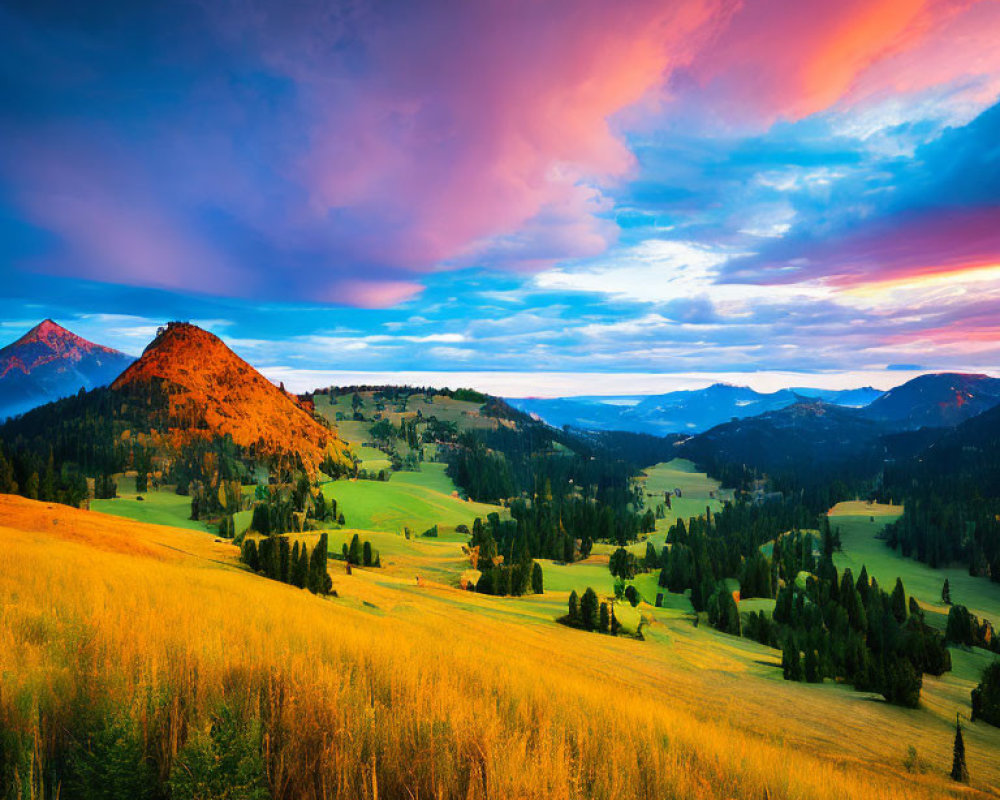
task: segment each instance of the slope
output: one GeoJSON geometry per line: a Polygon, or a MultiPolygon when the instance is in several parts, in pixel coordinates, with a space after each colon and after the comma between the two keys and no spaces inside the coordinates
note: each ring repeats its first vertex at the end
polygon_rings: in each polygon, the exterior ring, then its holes
{"type": "Polygon", "coordinates": [[[327,457],[347,465],[347,449],[332,429],[321,424],[290,395],[274,385],[226,346],[218,337],[191,324],[170,323],[145,350],[141,358],[129,367],[112,385],[112,390],[120,395],[141,399],[162,395],[167,402],[163,421],[176,447],[211,436],[230,436],[235,444],[263,456],[295,458],[313,474],[327,457]]]}
{"type": "Polygon", "coordinates": [[[956,696],[967,692],[966,679],[929,680],[927,708],[911,712],[868,700],[833,684],[819,688],[781,681],[774,651],[708,630],[667,614],[655,617],[645,642],[588,634],[552,624],[565,596],[503,601],[433,584],[423,586],[364,570],[334,576],[338,598],[326,599],[248,573],[236,565],[234,549],[195,532],[147,526],[14,498],[0,498],[0,689],[0,722],[5,732],[4,765],[35,762],[40,768],[24,773],[46,781],[65,777],[71,743],[84,740],[151,764],[149,781],[193,764],[211,731],[233,718],[260,760],[252,762],[276,799],[321,797],[568,798],[659,797],[826,800],[866,797],[875,800],[995,797],[1000,731],[976,724],[965,731],[972,787],[957,788],[946,779],[956,696]],[[903,772],[900,763],[911,744],[931,766],[926,774],[903,772]]]}
{"type": "Polygon", "coordinates": [[[16,341],[0,350],[0,420],[29,410],[39,405],[71,395],[82,389],[89,389],[110,384],[134,359],[119,351],[90,342],[58,325],[50,319],[45,319],[16,341]]]}

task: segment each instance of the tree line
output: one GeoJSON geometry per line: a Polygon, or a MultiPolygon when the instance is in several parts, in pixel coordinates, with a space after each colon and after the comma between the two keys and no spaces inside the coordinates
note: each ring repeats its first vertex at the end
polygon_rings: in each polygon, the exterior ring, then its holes
{"type": "Polygon", "coordinates": [[[270,579],[280,581],[317,594],[329,594],[332,588],[332,581],[328,572],[328,538],[326,533],[321,533],[317,543],[310,552],[304,542],[296,541],[290,544],[288,536],[270,535],[260,539],[249,537],[244,539],[241,549],[241,561],[254,571],[270,579]]]}

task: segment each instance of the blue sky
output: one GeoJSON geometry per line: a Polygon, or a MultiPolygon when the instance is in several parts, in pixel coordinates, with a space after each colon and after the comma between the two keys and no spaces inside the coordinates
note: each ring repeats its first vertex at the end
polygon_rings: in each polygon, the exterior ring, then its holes
{"type": "Polygon", "coordinates": [[[917,370],[998,371],[1000,356],[1000,60],[1000,3],[889,0],[809,4],[808,13],[773,0],[744,5],[710,1],[608,3],[425,4],[297,4],[294,13],[274,3],[5,4],[0,17],[9,45],[0,51],[0,280],[0,345],[47,316],[98,342],[138,354],[163,320],[188,318],[216,332],[253,364],[301,389],[361,373],[472,383],[507,394],[631,393],[728,379],[758,385],[894,385],[917,370]]]}

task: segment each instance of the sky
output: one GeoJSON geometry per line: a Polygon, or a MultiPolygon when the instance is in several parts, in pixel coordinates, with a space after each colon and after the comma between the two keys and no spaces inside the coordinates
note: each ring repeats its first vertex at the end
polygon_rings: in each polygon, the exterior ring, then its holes
{"type": "Polygon", "coordinates": [[[213,331],[266,374],[300,391],[355,376],[470,385],[508,395],[623,394],[683,388],[724,380],[756,386],[892,386],[921,371],[1000,371],[1000,0],[658,0],[472,0],[409,2],[15,2],[0,3],[0,346],[46,316],[91,339],[137,355],[166,319],[190,320],[213,331]]]}

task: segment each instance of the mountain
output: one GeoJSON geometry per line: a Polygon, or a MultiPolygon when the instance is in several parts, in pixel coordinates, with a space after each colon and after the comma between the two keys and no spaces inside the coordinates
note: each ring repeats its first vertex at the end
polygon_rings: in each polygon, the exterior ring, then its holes
{"type": "Polygon", "coordinates": [[[513,405],[559,427],[567,425],[577,428],[599,430],[620,430],[661,435],[673,433],[698,433],[723,423],[781,409],[809,399],[818,400],[847,407],[861,407],[879,397],[881,393],[869,387],[844,391],[809,388],[784,389],[771,393],[760,393],[750,388],[719,383],[703,389],[679,391],[658,395],[634,397],[595,397],[510,400],[513,405]]]}
{"type": "Polygon", "coordinates": [[[920,376],[887,392],[868,406],[864,414],[871,419],[890,423],[899,429],[915,429],[923,427],[953,427],[1000,404],[1000,379],[978,374],[941,373],[920,376]]]}
{"type": "Polygon", "coordinates": [[[881,438],[890,431],[886,424],[868,418],[857,409],[845,408],[818,400],[800,402],[782,409],[723,424],[688,440],[680,448],[683,455],[700,464],[716,468],[722,465],[746,465],[767,473],[795,471],[804,479],[830,468],[849,464],[853,467],[878,466],[886,455],[886,447],[881,438]]]}
{"type": "Polygon", "coordinates": [[[37,406],[74,394],[80,389],[90,389],[106,385],[115,379],[134,359],[116,350],[93,343],[46,319],[37,325],[16,341],[0,350],[0,419],[25,412],[37,406]]]}
{"type": "Polygon", "coordinates": [[[586,430],[628,430],[639,433],[646,431],[629,427],[623,416],[625,409],[643,400],[645,396],[625,397],[610,397],[594,396],[588,397],[545,398],[514,398],[506,400],[510,405],[555,427],[569,426],[574,428],[586,430]]]}
{"type": "Polygon", "coordinates": [[[167,325],[134,363],[113,382],[111,391],[120,395],[163,403],[160,428],[168,430],[174,446],[181,446],[195,439],[229,435],[236,445],[267,457],[296,456],[311,473],[329,456],[341,463],[348,463],[348,449],[332,429],[321,423],[301,405],[296,398],[273,384],[211,333],[188,323],[173,322],[167,325]]]}
{"type": "Polygon", "coordinates": [[[821,401],[801,402],[777,411],[720,425],[690,439],[681,448],[687,457],[716,471],[742,465],[766,472],[795,472],[798,482],[820,481],[832,470],[851,471],[855,476],[874,475],[887,463],[898,474],[911,469],[908,464],[921,462],[946,467],[975,459],[981,442],[995,442],[1000,425],[1000,380],[981,375],[943,373],[920,376],[890,391],[863,408],[844,408],[821,401]]]}

